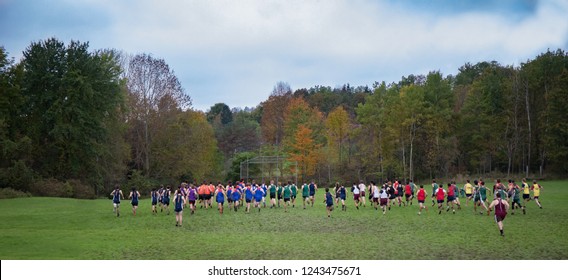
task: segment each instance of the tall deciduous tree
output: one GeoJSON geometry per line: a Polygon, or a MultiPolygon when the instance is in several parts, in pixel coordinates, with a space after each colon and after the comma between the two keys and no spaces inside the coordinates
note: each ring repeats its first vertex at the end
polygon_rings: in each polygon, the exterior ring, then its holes
{"type": "Polygon", "coordinates": [[[128,121],[133,122],[130,140],[133,148],[133,155],[134,163],[136,167],[145,171],[146,175],[150,175],[150,169],[151,145],[152,139],[159,129],[160,118],[169,118],[165,116],[172,108],[187,109],[191,106],[191,98],[186,94],[174,72],[163,59],[157,59],[147,54],[141,54],[133,57],[129,62],[126,74],[128,91],[130,95],[130,104],[131,114],[128,121]]]}
{"type": "Polygon", "coordinates": [[[262,103],[262,116],[261,121],[262,133],[265,143],[272,145],[281,146],[284,136],[284,123],[285,119],[284,117],[285,111],[292,94],[291,88],[287,83],[279,82],[274,88],[268,100],[262,103]]]}
{"type": "MultiPolygon", "coordinates": [[[[72,41],[67,46],[56,39],[52,38],[45,41],[34,42],[24,51],[22,63],[23,69],[22,93],[25,98],[22,111],[27,128],[25,133],[32,139],[35,159],[34,168],[41,171],[42,175],[61,179],[76,178],[87,178],[91,179],[99,177],[101,172],[99,162],[106,159],[110,160],[108,151],[111,139],[109,130],[119,117],[120,109],[124,101],[124,96],[120,86],[120,67],[113,51],[100,51],[92,53],[88,51],[88,43],[72,41]]],[[[114,160],[120,160],[117,154],[114,160]]]]}
{"type": "Polygon", "coordinates": [[[301,181],[306,179],[310,176],[314,176],[319,155],[320,145],[315,142],[313,132],[310,128],[302,124],[300,124],[295,132],[293,144],[291,145],[289,153],[291,161],[296,161],[299,170],[297,170],[299,175],[298,179],[301,181]]]}
{"type": "Polygon", "coordinates": [[[336,152],[332,153],[333,157],[331,158],[335,158],[337,163],[339,167],[339,173],[342,173],[341,168],[343,164],[343,150],[346,144],[347,140],[349,136],[350,128],[350,121],[349,116],[346,110],[345,110],[341,105],[330,112],[325,121],[325,125],[327,132],[327,146],[336,152]]]}

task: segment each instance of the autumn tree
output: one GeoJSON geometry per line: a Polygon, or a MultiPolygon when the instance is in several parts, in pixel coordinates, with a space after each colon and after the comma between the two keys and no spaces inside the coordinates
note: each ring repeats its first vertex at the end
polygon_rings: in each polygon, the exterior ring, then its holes
{"type": "Polygon", "coordinates": [[[305,180],[309,177],[315,174],[320,145],[315,142],[313,132],[311,129],[303,124],[300,124],[295,132],[293,142],[289,148],[289,160],[297,162],[298,168],[297,172],[299,174],[298,178],[300,181],[305,180]]]}
{"type": "Polygon", "coordinates": [[[279,82],[274,88],[268,100],[262,103],[262,112],[261,125],[264,142],[271,145],[281,146],[284,136],[284,123],[285,119],[284,117],[285,111],[292,94],[291,88],[287,83],[279,82]]]}
{"type": "Polygon", "coordinates": [[[170,118],[172,116],[167,116],[168,112],[172,112],[172,108],[187,109],[191,106],[191,98],[186,94],[174,72],[164,60],[155,58],[147,54],[140,54],[133,57],[129,62],[126,73],[127,85],[129,96],[130,115],[127,121],[131,122],[130,142],[133,149],[133,158],[135,167],[145,171],[146,175],[150,174],[151,143],[153,138],[158,132],[160,123],[166,118],[170,118]]]}
{"type": "Polygon", "coordinates": [[[327,134],[327,147],[334,151],[331,158],[335,160],[339,167],[339,173],[343,173],[341,169],[343,165],[343,150],[345,146],[349,136],[350,130],[350,121],[349,116],[347,112],[342,106],[338,106],[338,107],[331,111],[327,117],[325,123],[327,134]]]}

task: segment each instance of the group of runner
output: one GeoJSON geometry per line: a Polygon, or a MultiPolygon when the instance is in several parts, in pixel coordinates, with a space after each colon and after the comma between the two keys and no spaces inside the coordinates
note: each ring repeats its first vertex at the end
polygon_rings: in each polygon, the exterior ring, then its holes
{"type": "MultiPolygon", "coordinates": [[[[318,188],[316,182],[306,183],[299,187],[290,181],[286,184],[276,183],[272,181],[268,184],[258,184],[253,180],[250,184],[242,180],[237,182],[229,182],[225,185],[219,183],[215,185],[204,181],[201,185],[191,184],[184,182],[180,184],[173,194],[170,186],[162,186],[158,189],[152,189],[150,194],[153,214],[157,214],[159,207],[161,212],[170,213],[169,205],[172,196],[176,218],[176,226],[182,226],[183,208],[190,207],[191,215],[195,213],[197,205],[205,209],[213,207],[213,199],[221,216],[224,211],[226,202],[228,208],[236,212],[243,206],[245,213],[250,213],[251,205],[260,212],[262,208],[269,208],[283,207],[285,212],[296,206],[297,196],[301,192],[304,210],[308,206],[314,207],[315,201],[315,195],[318,188]]],[[[442,213],[445,205],[446,212],[456,213],[456,209],[461,209],[460,196],[465,197],[466,207],[472,199],[475,213],[478,209],[485,210],[488,216],[493,208],[495,212],[495,219],[503,236],[503,221],[509,208],[515,214],[515,206],[526,215],[526,203],[533,199],[541,210],[542,208],[539,198],[542,187],[534,180],[531,187],[524,178],[520,186],[510,179],[506,187],[498,178],[490,191],[483,180],[474,180],[473,185],[469,179],[460,190],[453,181],[447,184],[447,188],[433,180],[431,198],[433,208],[437,204],[438,215],[442,213]],[[488,205],[488,193],[493,193],[493,201],[488,205]],[[524,203],[520,199],[521,192],[524,203]]],[[[353,196],[355,208],[366,207],[368,194],[369,203],[376,209],[381,209],[384,215],[394,206],[404,207],[412,205],[414,198],[418,201],[419,206],[418,215],[421,215],[423,210],[427,210],[426,201],[428,194],[423,185],[416,186],[411,179],[404,183],[400,179],[384,183],[380,187],[372,180],[368,186],[362,181],[353,184],[350,190],[353,196]]],[[[334,209],[334,204],[341,205],[341,211],[347,211],[347,188],[338,182],[331,188],[325,188],[325,202],[328,218],[334,209]],[[333,197],[335,193],[335,204],[333,197]]],[[[113,202],[113,211],[119,216],[120,199],[124,199],[124,195],[117,184],[111,195],[113,202]]],[[[133,209],[133,215],[136,215],[140,193],[133,187],[129,195],[133,209]]]]}

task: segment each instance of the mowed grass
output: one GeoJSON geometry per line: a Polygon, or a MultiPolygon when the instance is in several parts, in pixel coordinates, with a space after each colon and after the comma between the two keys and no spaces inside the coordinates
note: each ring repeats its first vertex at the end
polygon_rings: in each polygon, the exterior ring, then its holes
{"type": "Polygon", "coordinates": [[[193,215],[184,210],[184,227],[175,227],[175,215],[162,213],[152,215],[149,199],[141,200],[138,216],[133,216],[129,202],[123,201],[119,219],[113,214],[111,200],[83,200],[56,198],[28,198],[0,200],[0,259],[73,259],[104,260],[126,259],[165,260],[220,259],[238,260],[247,259],[296,260],[301,259],[324,260],[360,259],[383,260],[504,259],[508,260],[543,259],[568,259],[568,181],[541,182],[544,187],[541,197],[544,209],[539,209],[533,201],[528,203],[526,216],[517,210],[515,215],[509,214],[505,221],[505,238],[501,237],[492,216],[473,213],[472,203],[465,208],[465,198],[460,198],[464,207],[455,214],[444,212],[440,215],[428,205],[430,210],[419,216],[417,203],[407,207],[394,207],[385,215],[368,205],[356,211],[351,198],[347,202],[348,208],[345,213],[337,206],[331,218],[327,217],[323,200],[324,190],[318,190],[316,206],[303,210],[301,200],[286,214],[282,208],[272,209],[264,208],[246,215],[242,208],[237,212],[227,210],[222,217],[215,209],[200,209],[193,215]]]}

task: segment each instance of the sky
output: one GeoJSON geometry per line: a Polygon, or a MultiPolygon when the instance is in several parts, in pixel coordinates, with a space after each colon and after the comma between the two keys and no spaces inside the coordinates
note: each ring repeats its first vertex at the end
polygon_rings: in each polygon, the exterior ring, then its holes
{"type": "Polygon", "coordinates": [[[445,75],[456,75],[459,67],[469,62],[496,61],[504,65],[518,65],[548,50],[568,49],[568,1],[562,0],[541,1],[535,0],[432,0],[428,1],[392,0],[294,0],[286,1],[264,0],[211,0],[207,1],[185,0],[50,0],[0,0],[0,45],[17,61],[21,59],[22,53],[31,43],[54,37],[66,43],[75,40],[89,43],[91,50],[106,49],[118,49],[132,55],[146,53],[164,60],[176,74],[186,92],[192,99],[194,109],[206,111],[216,103],[224,103],[232,107],[254,107],[266,100],[278,82],[288,83],[293,90],[313,87],[318,85],[336,87],[349,83],[353,86],[372,86],[374,82],[399,82],[402,76],[426,74],[431,71],[439,71],[445,75]]]}

